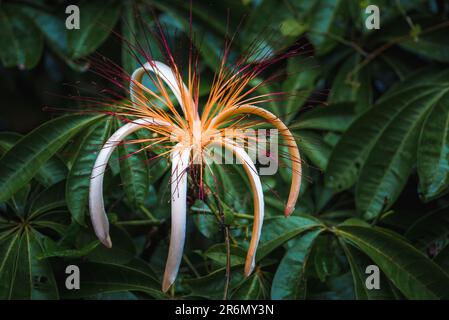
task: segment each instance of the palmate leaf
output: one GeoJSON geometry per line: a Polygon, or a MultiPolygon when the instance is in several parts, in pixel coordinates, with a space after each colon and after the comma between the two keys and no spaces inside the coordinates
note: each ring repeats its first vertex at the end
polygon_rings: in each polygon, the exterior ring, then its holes
{"type": "Polygon", "coordinates": [[[258,270],[249,277],[243,281],[241,285],[235,289],[230,299],[237,300],[265,300],[269,298],[269,294],[270,274],[258,270]]]}
{"type": "Polygon", "coordinates": [[[56,284],[52,270],[48,261],[41,261],[36,258],[43,251],[43,243],[46,238],[47,242],[49,239],[33,229],[26,227],[13,229],[6,237],[0,236],[0,257],[2,262],[0,265],[0,299],[57,299],[59,296],[56,284]]]}
{"type": "Polygon", "coordinates": [[[270,218],[265,220],[261,235],[259,247],[256,256],[257,261],[259,261],[289,240],[306,231],[316,228],[323,227],[323,224],[317,219],[311,216],[307,216],[293,216],[287,217],[281,216],[270,218]]]}
{"type": "Polygon", "coordinates": [[[93,53],[106,39],[115,25],[120,15],[120,4],[118,1],[110,0],[108,1],[85,1],[80,4],[80,28],[71,30],[68,34],[67,42],[68,46],[68,51],[72,59],[78,59],[93,53]]]}
{"type": "MultiPolygon", "coordinates": [[[[329,37],[329,33],[331,33],[338,36],[344,29],[341,25],[344,23],[343,18],[344,17],[341,13],[345,8],[343,7],[344,1],[338,0],[319,0],[312,3],[307,13],[307,22],[309,26],[309,32],[308,36],[310,40],[315,47],[319,55],[326,53],[334,47],[336,43],[336,41],[329,37]]],[[[304,6],[303,3],[299,6],[304,6]]],[[[302,2],[307,3],[309,2],[302,2]]]]}
{"type": "Polygon", "coordinates": [[[18,67],[21,69],[29,69],[34,67],[39,62],[43,49],[43,39],[42,35],[31,20],[16,7],[4,5],[0,10],[0,42],[5,44],[0,51],[0,60],[5,67],[18,67]]]}
{"type": "Polygon", "coordinates": [[[320,69],[316,67],[318,63],[310,57],[304,57],[301,56],[289,58],[287,68],[291,75],[282,84],[282,91],[287,92],[292,95],[280,109],[281,110],[273,110],[278,114],[282,114],[285,119],[287,124],[295,117],[312,92],[315,87],[317,79],[320,75],[320,69]]]}
{"type": "Polygon", "coordinates": [[[365,282],[368,275],[365,273],[366,267],[374,263],[365,255],[351,245],[341,242],[343,248],[350,266],[354,284],[354,290],[356,299],[361,300],[379,300],[396,299],[390,283],[383,273],[381,274],[380,283],[380,289],[371,290],[367,289],[365,282]]]}
{"type": "MultiPolygon", "coordinates": [[[[449,63],[449,37],[446,28],[423,35],[419,35],[417,39],[412,39],[405,41],[399,43],[399,46],[404,49],[420,56],[437,61],[445,63],[449,63]]],[[[436,21],[433,18],[429,21],[424,21],[423,26],[429,25],[432,26],[437,25],[436,21]]],[[[421,26],[420,20],[416,22],[421,26]]]]}
{"type": "MultiPolygon", "coordinates": [[[[204,255],[208,258],[212,260],[222,267],[226,266],[227,260],[226,245],[221,243],[211,246],[213,247],[208,248],[204,255]]],[[[247,254],[246,250],[239,246],[231,245],[230,248],[230,260],[231,266],[243,266],[245,262],[246,254],[247,254]]]]}
{"type": "Polygon", "coordinates": [[[66,142],[87,125],[101,117],[99,116],[87,116],[71,115],[58,118],[43,124],[24,137],[5,154],[0,160],[0,202],[7,200],[17,191],[32,179],[45,162],[53,156],[66,142]]]}
{"type": "Polygon", "coordinates": [[[391,231],[386,229],[352,225],[339,226],[335,231],[338,236],[354,245],[366,254],[385,274],[388,278],[401,292],[406,297],[410,299],[449,299],[449,293],[447,289],[449,285],[449,275],[435,263],[415,248],[391,231]]]}
{"type": "Polygon", "coordinates": [[[308,265],[308,259],[316,239],[323,230],[312,230],[290,241],[290,246],[280,263],[276,271],[271,288],[271,299],[305,299],[306,295],[306,284],[307,278],[305,274],[305,271],[308,265]]]}
{"type": "Polygon", "coordinates": [[[43,261],[39,257],[50,248],[56,245],[53,239],[44,234],[48,232],[53,236],[66,234],[66,227],[69,221],[67,211],[60,209],[65,205],[63,188],[64,180],[40,192],[32,189],[20,200],[27,205],[17,204],[24,208],[22,212],[16,213],[16,217],[9,216],[9,218],[0,219],[0,262],[0,299],[57,299],[59,295],[50,261],[43,261]]]}
{"type": "Polygon", "coordinates": [[[327,143],[326,143],[321,135],[312,131],[306,130],[301,130],[297,133],[298,139],[298,146],[302,153],[304,155],[316,165],[319,169],[324,170],[327,166],[329,157],[331,153],[331,146],[327,143]]]}
{"type": "Polygon", "coordinates": [[[27,200],[27,204],[28,212],[26,216],[28,220],[33,218],[33,219],[47,212],[56,210],[56,209],[65,207],[66,205],[64,194],[64,186],[65,182],[62,181],[46,189],[39,193],[34,197],[27,200]]]}
{"type": "Polygon", "coordinates": [[[438,91],[427,97],[418,100],[397,116],[398,122],[392,123],[385,131],[379,139],[379,143],[374,146],[362,169],[356,191],[356,205],[360,211],[365,212],[368,218],[375,217],[383,210],[388,208],[394,203],[408,179],[416,160],[416,144],[418,140],[419,131],[427,111],[434,105],[449,97],[449,85],[439,87],[438,91]]]}
{"type": "MultiPolygon", "coordinates": [[[[44,186],[48,187],[58,182],[63,180],[66,176],[67,169],[64,163],[57,157],[52,157],[43,165],[36,174],[35,179],[44,186]]],[[[0,135],[0,156],[7,152],[11,148],[22,138],[22,135],[16,133],[8,132],[2,132],[0,135]]]]}
{"type": "Polygon", "coordinates": [[[333,82],[329,98],[329,103],[334,103],[351,102],[355,104],[355,111],[358,113],[370,108],[372,103],[372,90],[370,70],[366,67],[356,71],[357,66],[361,63],[362,59],[361,55],[355,54],[346,59],[346,60],[339,69],[333,82]]]}
{"type": "Polygon", "coordinates": [[[332,105],[314,107],[313,109],[299,116],[297,122],[289,126],[290,130],[303,129],[328,130],[332,131],[343,132],[347,129],[354,119],[355,116],[353,103],[337,103],[332,105]]]}
{"type": "Polygon", "coordinates": [[[359,210],[365,213],[367,218],[372,218],[393,204],[404,186],[415,163],[416,155],[416,147],[419,131],[427,114],[449,92],[449,72],[442,72],[435,74],[428,72],[412,77],[394,88],[381,99],[377,105],[360,116],[348,129],[332,152],[327,170],[326,184],[338,190],[342,190],[350,187],[358,179],[356,191],[356,204],[359,210]],[[428,77],[423,81],[423,74],[428,77]]]}
{"type": "MultiPolygon", "coordinates": [[[[82,275],[80,278],[80,290],[67,290],[64,285],[65,281],[63,278],[59,280],[61,297],[65,299],[77,299],[91,297],[101,293],[105,293],[129,291],[136,291],[145,293],[156,299],[163,299],[167,298],[160,290],[160,284],[147,264],[143,261],[139,259],[135,259],[125,264],[102,263],[90,262],[75,262],[81,271],[82,275]]],[[[64,274],[62,270],[58,274],[64,274]]]]}
{"type": "MultiPolygon", "coordinates": [[[[221,268],[199,278],[186,279],[182,282],[190,289],[189,298],[196,298],[200,297],[208,299],[223,299],[223,290],[225,283],[226,268],[221,268]]],[[[237,287],[242,284],[245,279],[243,273],[243,267],[232,267],[229,288],[231,290],[237,287]]]]}
{"type": "Polygon", "coordinates": [[[419,188],[420,194],[425,201],[429,201],[441,195],[449,190],[449,94],[447,94],[439,100],[435,104],[426,119],[421,131],[419,141],[417,161],[417,167],[420,183],[419,188]]]}
{"type": "Polygon", "coordinates": [[[374,145],[379,139],[385,128],[400,111],[418,99],[434,91],[434,86],[439,84],[439,79],[430,78],[435,70],[430,70],[425,73],[415,74],[393,88],[380,99],[375,107],[369,110],[356,119],[348,129],[331,154],[330,163],[326,173],[326,184],[337,190],[344,190],[350,188],[357,180],[361,169],[366,159],[374,145]]]}

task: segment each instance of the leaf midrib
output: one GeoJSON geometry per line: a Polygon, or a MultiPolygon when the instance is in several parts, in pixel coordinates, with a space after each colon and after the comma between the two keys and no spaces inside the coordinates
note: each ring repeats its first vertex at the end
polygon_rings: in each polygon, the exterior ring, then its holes
{"type": "MultiPolygon", "coordinates": [[[[386,167],[382,175],[381,179],[379,179],[380,183],[375,186],[374,191],[370,192],[371,196],[367,206],[365,206],[365,212],[369,212],[370,209],[373,203],[377,199],[377,195],[380,189],[382,189],[384,180],[386,175],[390,172],[394,162],[401,153],[396,151],[386,167]]],[[[421,114],[418,118],[416,122],[419,123],[421,118],[423,117],[436,101],[443,97],[445,94],[449,92],[449,88],[446,88],[444,91],[429,101],[429,105],[425,107],[421,114]]],[[[396,150],[402,150],[404,145],[408,140],[410,136],[414,131],[413,129],[416,127],[416,123],[415,123],[402,140],[396,150]]],[[[393,121],[397,119],[402,112],[396,114],[389,123],[384,129],[383,132],[387,130],[391,125],[393,121]]],[[[380,139],[383,134],[380,134],[376,142],[380,139]]],[[[411,104],[407,104],[406,107],[407,107],[411,104]]],[[[406,108],[402,109],[403,112],[406,108]]],[[[373,150],[374,146],[370,149],[373,150]]]]}
{"type": "MultiPolygon", "coordinates": [[[[423,283],[411,273],[408,272],[407,268],[402,267],[402,265],[398,263],[391,257],[383,253],[383,252],[361,238],[353,235],[351,233],[344,231],[338,228],[335,232],[346,235],[346,237],[353,240],[357,245],[357,243],[354,239],[362,243],[376,252],[380,255],[384,257],[399,269],[403,272],[407,274],[416,281],[421,284],[421,286],[427,289],[430,294],[437,298],[441,298],[437,294],[432,291],[433,290],[423,283]]],[[[404,242],[398,238],[393,240],[401,243],[401,244],[406,246],[410,249],[422,256],[425,260],[425,256],[424,256],[412,246],[405,242],[404,242]]],[[[380,230],[375,231],[382,233],[391,239],[391,235],[380,230]]],[[[441,269],[442,273],[448,276],[445,272],[441,269]]]]}

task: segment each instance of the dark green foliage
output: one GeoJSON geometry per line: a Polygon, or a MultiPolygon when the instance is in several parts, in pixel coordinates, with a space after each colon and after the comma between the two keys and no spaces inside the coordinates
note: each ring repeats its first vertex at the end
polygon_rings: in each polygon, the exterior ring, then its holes
{"type": "MultiPolygon", "coordinates": [[[[273,100],[262,105],[286,122],[297,139],[304,164],[300,199],[291,218],[282,216],[290,185],[291,171],[282,164],[276,176],[264,176],[265,218],[253,275],[245,279],[242,272],[252,228],[252,197],[241,166],[213,166],[204,172],[204,182],[218,191],[200,200],[197,187],[190,179],[187,241],[178,279],[168,294],[161,293],[161,282],[168,246],[170,185],[170,164],[157,148],[146,148],[142,140],[120,146],[113,154],[104,181],[104,200],[111,225],[112,249],[104,248],[97,240],[87,217],[89,181],[94,161],[103,143],[121,123],[109,116],[68,114],[37,125],[26,121],[28,111],[21,111],[23,95],[32,97],[26,110],[39,110],[49,100],[42,91],[61,91],[60,82],[87,82],[87,92],[101,88],[102,80],[85,72],[89,67],[88,58],[98,51],[131,73],[138,65],[125,42],[149,45],[155,58],[162,55],[140,22],[154,26],[153,9],[172,43],[179,44],[179,51],[188,53],[189,2],[180,0],[130,1],[80,1],[81,30],[66,30],[64,1],[10,1],[0,4],[0,48],[2,104],[0,142],[0,299],[63,299],[120,297],[130,299],[223,298],[227,258],[223,229],[229,226],[231,279],[227,297],[235,299],[449,299],[449,7],[444,1],[270,0],[214,1],[209,5],[194,1],[192,8],[194,44],[200,50],[201,76],[200,101],[206,97],[226,36],[235,32],[243,14],[247,14],[235,36],[231,56],[238,56],[257,38],[268,54],[284,53],[297,42],[306,52],[270,68],[266,76],[278,71],[282,76],[258,90],[259,94],[282,91],[289,95],[288,100],[273,100]],[[83,274],[80,291],[65,289],[65,266],[78,265],[83,274]],[[381,11],[381,30],[365,29],[366,3],[378,5],[381,11]],[[365,284],[369,264],[380,267],[380,290],[369,290],[365,284]],[[120,42],[112,30],[121,34],[125,41],[120,42]],[[228,32],[226,25],[228,7],[230,11],[228,32]]],[[[152,138],[142,130],[127,138],[131,140],[152,138]]],[[[263,77],[250,84],[255,87],[263,77]]]]}

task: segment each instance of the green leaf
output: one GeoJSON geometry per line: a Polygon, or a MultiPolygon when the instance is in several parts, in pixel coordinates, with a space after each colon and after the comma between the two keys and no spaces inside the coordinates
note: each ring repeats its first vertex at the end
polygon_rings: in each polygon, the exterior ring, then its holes
{"type": "Polygon", "coordinates": [[[17,230],[17,226],[15,229],[8,228],[9,230],[0,234],[0,290],[0,299],[9,299],[11,296],[11,286],[15,271],[16,265],[16,261],[17,253],[20,241],[20,234],[17,230]]]}
{"type": "Polygon", "coordinates": [[[433,74],[427,74],[427,78],[411,77],[394,88],[380,99],[377,105],[361,115],[347,130],[334,149],[329,160],[329,165],[327,169],[326,184],[334,189],[341,190],[349,188],[358,179],[356,194],[356,203],[359,210],[365,213],[368,218],[372,218],[393,204],[406,182],[415,162],[417,141],[419,130],[428,111],[443,98],[449,89],[447,72],[433,74]]]}
{"type": "Polygon", "coordinates": [[[118,147],[119,154],[120,174],[122,183],[127,199],[133,206],[137,207],[143,204],[145,201],[146,196],[148,192],[149,182],[149,177],[150,175],[147,163],[148,162],[142,145],[133,141],[139,138],[134,134],[127,137],[128,141],[126,141],[118,147]]]}
{"type": "Polygon", "coordinates": [[[291,217],[277,216],[279,217],[268,218],[264,223],[262,230],[259,247],[256,257],[257,261],[259,261],[265,257],[278,247],[282,245],[287,241],[308,230],[323,226],[320,221],[310,216],[289,216],[291,217]]]}
{"type": "Polygon", "coordinates": [[[71,169],[67,178],[65,191],[66,195],[67,205],[75,221],[81,225],[85,225],[85,210],[87,205],[90,181],[90,176],[97,156],[108,136],[110,132],[111,124],[111,118],[106,121],[101,121],[90,130],[88,130],[81,143],[74,159],[71,169]]]}
{"type": "Polygon", "coordinates": [[[308,265],[308,259],[315,241],[322,230],[314,230],[292,240],[289,244],[289,248],[282,259],[276,271],[271,288],[271,299],[305,299],[306,295],[306,286],[307,278],[305,274],[305,271],[308,265]]]}
{"type": "Polygon", "coordinates": [[[63,284],[65,283],[63,279],[59,282],[63,283],[60,287],[61,296],[65,299],[75,299],[90,297],[100,293],[128,291],[137,291],[149,294],[152,298],[163,299],[167,297],[160,291],[160,284],[153,276],[152,272],[148,266],[144,269],[141,262],[132,261],[125,265],[105,263],[84,262],[76,263],[81,271],[80,286],[80,290],[67,290],[63,284]]]}
{"type": "Polygon", "coordinates": [[[336,276],[341,273],[340,266],[336,253],[338,248],[336,248],[335,240],[336,239],[328,235],[323,235],[316,240],[313,251],[313,260],[316,274],[321,282],[326,282],[327,279],[336,276]]]}
{"type": "MultiPolygon", "coordinates": [[[[223,291],[225,284],[225,276],[226,272],[224,267],[214,271],[205,276],[198,278],[186,279],[182,282],[191,290],[189,296],[196,298],[201,297],[208,299],[223,299],[223,291]]],[[[241,267],[232,267],[231,272],[230,283],[229,288],[232,289],[241,284],[244,279],[243,271],[241,267]]]]}
{"type": "Polygon", "coordinates": [[[1,26],[0,31],[0,42],[4,44],[0,53],[0,58],[4,67],[17,67],[20,69],[30,69],[37,65],[42,54],[43,48],[43,39],[42,35],[31,20],[19,10],[19,8],[12,6],[2,6],[0,9],[0,22],[1,26]]]}
{"type": "Polygon", "coordinates": [[[440,31],[420,36],[419,36],[417,40],[411,39],[407,41],[403,41],[399,43],[399,46],[406,50],[433,60],[445,63],[449,63],[449,38],[446,30],[440,30],[440,31]]]}
{"type": "Polygon", "coordinates": [[[86,256],[100,244],[100,241],[96,240],[79,249],[64,249],[56,247],[57,248],[50,249],[43,252],[36,257],[38,259],[44,259],[52,257],[63,257],[78,258],[86,256]]]}
{"type": "Polygon", "coordinates": [[[285,105],[275,114],[279,114],[282,111],[283,116],[288,124],[293,119],[307,100],[315,87],[316,82],[322,71],[317,67],[318,63],[311,57],[304,57],[300,56],[291,58],[287,61],[287,69],[290,75],[282,84],[282,91],[288,93],[290,95],[285,105]]]}
{"type": "Polygon", "coordinates": [[[1,260],[0,271],[0,297],[3,299],[58,299],[59,296],[56,284],[50,264],[46,261],[41,261],[36,258],[43,250],[43,241],[48,238],[32,229],[24,227],[25,228],[17,229],[12,234],[1,240],[0,245],[1,260]]]}
{"type": "Polygon", "coordinates": [[[22,7],[23,11],[29,18],[33,20],[37,28],[42,32],[47,44],[59,58],[60,58],[71,68],[79,72],[85,71],[88,67],[88,63],[76,64],[69,56],[70,54],[68,46],[68,35],[71,30],[68,30],[65,25],[65,20],[67,16],[63,10],[58,11],[51,14],[28,5],[27,7],[22,7]]]}
{"type": "Polygon", "coordinates": [[[257,300],[261,299],[264,300],[269,298],[269,291],[268,293],[269,282],[266,278],[266,274],[260,271],[256,271],[256,272],[246,279],[234,292],[231,297],[231,299],[236,300],[257,300]]]}
{"type": "Polygon", "coordinates": [[[298,146],[301,153],[307,156],[307,158],[311,160],[319,169],[324,170],[327,166],[328,162],[331,152],[331,146],[324,141],[321,135],[311,131],[302,130],[298,132],[298,146]]]}
{"type": "Polygon", "coordinates": [[[300,116],[296,123],[289,126],[289,128],[293,130],[298,129],[305,129],[328,130],[332,131],[343,132],[347,129],[354,119],[354,105],[347,103],[339,103],[326,106],[318,106],[300,116]]]}
{"type": "Polygon", "coordinates": [[[296,20],[292,18],[288,18],[281,22],[280,28],[282,35],[287,36],[296,37],[302,34],[307,30],[307,26],[302,24],[296,20]]]}
{"type": "MultiPolygon", "coordinates": [[[[40,168],[35,177],[43,186],[48,187],[53,185],[65,179],[66,175],[67,169],[64,163],[56,156],[51,158],[40,168]]],[[[2,132],[0,135],[0,154],[6,153],[9,149],[15,145],[22,137],[22,135],[16,133],[8,132],[2,132]]]]}
{"type": "MultiPolygon", "coordinates": [[[[422,99],[438,93],[437,85],[438,87],[441,83],[437,75],[432,77],[433,69],[427,73],[420,72],[420,75],[412,76],[393,88],[383,96],[375,106],[356,119],[347,130],[334,149],[331,155],[329,166],[326,173],[326,184],[331,187],[337,190],[342,190],[350,188],[357,180],[364,163],[376,143],[385,144],[380,138],[388,126],[402,119],[398,117],[401,112],[407,112],[407,108],[419,106],[419,103],[422,99]]],[[[444,79],[444,72],[441,78],[444,79]]]]}
{"type": "Polygon", "coordinates": [[[214,163],[210,165],[210,170],[204,170],[204,183],[212,190],[217,190],[221,200],[237,212],[243,212],[251,210],[251,203],[252,195],[246,191],[249,189],[249,183],[247,177],[240,165],[230,165],[222,166],[214,163]]]}
{"type": "Polygon", "coordinates": [[[371,107],[372,101],[372,90],[371,79],[369,69],[365,67],[359,70],[357,69],[363,58],[359,54],[355,54],[347,59],[340,68],[335,76],[329,98],[329,103],[353,102],[355,105],[355,110],[357,113],[365,110],[371,107]]]}
{"type": "Polygon", "coordinates": [[[120,5],[118,1],[112,1],[85,1],[79,5],[80,11],[80,29],[72,29],[68,34],[68,47],[71,58],[76,59],[84,57],[92,53],[105,41],[115,25],[120,15],[120,5]]]}
{"type": "Polygon", "coordinates": [[[362,212],[364,212],[366,217],[373,218],[390,207],[396,200],[406,183],[416,161],[416,146],[418,139],[418,134],[424,118],[427,111],[440,101],[449,97],[449,86],[441,86],[436,92],[417,100],[409,105],[408,108],[399,113],[392,123],[388,126],[380,137],[378,143],[374,146],[361,171],[359,181],[356,188],[356,206],[362,212]]]}
{"type": "Polygon", "coordinates": [[[449,246],[446,245],[437,255],[434,259],[434,262],[438,264],[441,268],[445,270],[449,270],[449,246]]]}
{"type": "Polygon", "coordinates": [[[357,246],[362,251],[380,268],[394,285],[409,299],[448,299],[449,293],[447,289],[449,285],[449,275],[436,264],[425,256],[415,248],[390,231],[386,231],[380,228],[376,228],[356,226],[340,226],[336,231],[337,235],[357,246]]]}
{"type": "MultiPolygon", "coordinates": [[[[275,48],[280,45],[288,47],[296,38],[292,36],[284,37],[282,33],[282,23],[287,19],[292,18],[291,8],[284,4],[279,5],[279,1],[273,0],[264,0],[259,3],[250,10],[248,12],[248,16],[245,20],[245,25],[239,33],[242,37],[241,39],[243,48],[249,47],[254,40],[260,39],[261,30],[263,30],[265,34],[269,34],[273,36],[266,37],[266,45],[270,48],[275,48]],[[269,19],[261,19],[261,17],[269,17],[269,19]]],[[[300,20],[298,23],[301,24],[300,20]]]]}
{"type": "Polygon", "coordinates": [[[336,43],[332,38],[339,35],[344,29],[342,26],[344,16],[340,14],[344,6],[342,6],[343,1],[337,0],[317,0],[319,1],[314,1],[310,11],[307,12],[307,21],[309,25],[309,32],[308,36],[310,40],[315,47],[319,55],[326,53],[334,47],[336,43]],[[334,35],[331,38],[330,34],[334,35]]]}
{"type": "Polygon", "coordinates": [[[420,195],[425,201],[429,201],[440,196],[449,190],[449,133],[449,95],[447,94],[436,102],[426,119],[421,131],[418,148],[417,167],[420,183],[419,187],[420,195]]]}
{"type": "Polygon", "coordinates": [[[136,69],[136,65],[137,63],[136,59],[132,54],[129,47],[136,46],[136,21],[135,17],[136,11],[135,13],[133,9],[134,3],[129,1],[123,3],[123,11],[121,19],[121,35],[125,41],[122,42],[121,54],[121,58],[123,69],[130,74],[136,69]]]}
{"type": "Polygon", "coordinates": [[[430,245],[437,241],[446,239],[449,234],[449,218],[447,215],[447,206],[423,215],[413,223],[410,226],[405,233],[405,237],[413,243],[419,248],[423,250],[428,249],[430,245]]]}
{"type": "MultiPolygon", "coordinates": [[[[216,244],[211,247],[204,253],[205,257],[209,258],[217,263],[221,266],[226,266],[227,261],[226,246],[225,244],[216,244]]],[[[246,250],[238,246],[230,245],[231,266],[235,266],[244,265],[246,256],[246,250]]]]}
{"type": "Polygon", "coordinates": [[[35,218],[46,212],[54,210],[58,208],[65,207],[66,204],[64,194],[64,182],[61,182],[46,189],[41,192],[35,197],[30,201],[29,208],[28,219],[35,218]]]}
{"type": "MultiPolygon", "coordinates": [[[[207,32],[203,37],[203,39],[208,39],[203,41],[194,36],[192,40],[194,44],[202,54],[204,61],[211,69],[215,69],[220,64],[220,45],[222,44],[221,40],[224,34],[218,35],[217,33],[210,29],[210,22],[212,21],[210,18],[210,12],[205,14],[209,23],[204,25],[198,24],[195,20],[192,26],[188,20],[189,15],[188,11],[186,12],[179,8],[178,3],[174,3],[171,1],[157,1],[152,4],[160,10],[166,13],[165,15],[161,15],[160,19],[161,19],[166,29],[171,28],[175,33],[175,30],[180,30],[188,35],[190,34],[190,28],[192,28],[193,32],[197,32],[207,30],[207,32]]],[[[222,29],[223,25],[214,23],[214,25],[222,29]]],[[[194,5],[192,10],[197,10],[194,5]]],[[[184,3],[180,2],[181,6],[184,3]]],[[[184,8],[188,10],[190,8],[184,8]]]]}
{"type": "Polygon", "coordinates": [[[158,157],[156,158],[151,160],[148,165],[149,165],[149,169],[150,173],[149,183],[152,184],[158,181],[170,168],[170,162],[164,157],[158,157]]]}
{"type": "Polygon", "coordinates": [[[365,282],[368,275],[366,273],[366,267],[374,263],[365,255],[356,249],[351,245],[347,245],[343,242],[341,242],[350,266],[353,278],[355,295],[357,300],[380,300],[395,299],[388,280],[383,273],[381,274],[380,283],[380,289],[367,289],[365,282]]]}
{"type": "Polygon", "coordinates": [[[204,212],[205,213],[198,213],[193,216],[193,220],[199,232],[205,237],[211,239],[216,239],[218,234],[220,233],[220,226],[216,216],[212,214],[204,212]]]}
{"type": "MultiPolygon", "coordinates": [[[[136,249],[133,240],[127,232],[123,229],[112,225],[110,228],[110,236],[113,244],[112,248],[107,248],[102,245],[96,246],[85,258],[90,261],[102,263],[121,264],[129,263],[136,255],[136,249]]],[[[92,230],[87,237],[81,239],[78,244],[78,247],[82,248],[90,244],[96,239],[92,230]]]]}
{"type": "Polygon", "coordinates": [[[66,116],[55,119],[48,122],[35,129],[23,138],[0,159],[0,202],[7,200],[17,191],[32,179],[45,162],[49,160],[65,143],[84,127],[95,120],[99,120],[99,116],[77,116],[66,116]]]}

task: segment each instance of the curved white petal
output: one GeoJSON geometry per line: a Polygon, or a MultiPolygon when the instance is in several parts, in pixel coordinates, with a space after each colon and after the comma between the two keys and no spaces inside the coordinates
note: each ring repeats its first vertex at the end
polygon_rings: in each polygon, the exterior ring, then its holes
{"type": "Polygon", "coordinates": [[[192,100],[192,105],[194,105],[193,101],[191,97],[188,88],[184,83],[182,88],[183,92],[181,93],[176,77],[174,73],[170,67],[163,63],[158,61],[153,61],[151,65],[149,62],[145,63],[143,67],[136,69],[133,73],[131,77],[132,80],[130,84],[131,100],[134,104],[137,104],[136,92],[138,97],[142,93],[142,89],[135,83],[137,82],[141,83],[144,74],[148,71],[155,73],[159,77],[163,80],[172,91],[181,107],[185,115],[186,113],[186,109],[183,102],[182,97],[183,96],[191,100],[192,100]]]}
{"type": "Polygon", "coordinates": [[[211,145],[216,145],[218,144],[230,149],[236,156],[240,160],[249,179],[251,187],[253,193],[254,219],[251,239],[245,263],[244,272],[245,276],[249,276],[252,272],[255,266],[256,253],[261,233],[264,216],[264,203],[263,190],[260,178],[256,168],[250,157],[243,148],[235,145],[231,142],[219,141],[221,142],[212,142],[211,145]]]}
{"type": "Polygon", "coordinates": [[[289,197],[285,209],[284,213],[287,217],[293,212],[299,195],[301,185],[302,173],[301,157],[294,137],[288,128],[277,116],[265,109],[251,105],[239,105],[227,109],[220,113],[214,118],[211,121],[210,127],[216,126],[228,118],[238,114],[252,114],[263,118],[277,128],[288,148],[289,155],[292,162],[292,180],[289,197]]]}
{"type": "Polygon", "coordinates": [[[112,246],[111,240],[109,236],[109,223],[104,209],[103,192],[103,182],[104,174],[107,164],[112,153],[115,149],[125,137],[141,128],[148,125],[163,126],[169,125],[167,123],[149,118],[144,118],[126,124],[115,132],[107,141],[99,153],[95,162],[91,175],[89,194],[89,204],[91,220],[96,234],[99,239],[105,246],[110,247],[112,246]]]}
{"type": "Polygon", "coordinates": [[[186,221],[187,179],[188,177],[187,170],[190,160],[190,148],[182,148],[178,145],[171,153],[172,157],[171,193],[171,231],[169,249],[163,280],[162,289],[165,293],[175,281],[182,258],[184,246],[186,229],[186,221]]]}

